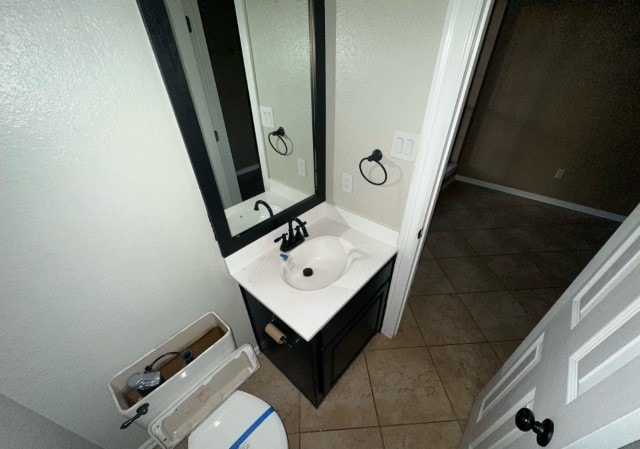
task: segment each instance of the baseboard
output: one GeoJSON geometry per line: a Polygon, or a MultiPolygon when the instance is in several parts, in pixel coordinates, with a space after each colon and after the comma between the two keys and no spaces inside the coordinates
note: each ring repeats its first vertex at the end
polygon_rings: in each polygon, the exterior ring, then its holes
{"type": "Polygon", "coordinates": [[[561,207],[600,217],[619,222],[623,222],[627,217],[622,215],[617,214],[585,206],[553,198],[533,193],[480,180],[459,175],[455,175],[454,179],[463,182],[518,196],[561,207]]]}
{"type": "Polygon", "coordinates": [[[141,445],[138,449],[152,449],[156,447],[157,445],[154,439],[153,438],[149,438],[146,442],[141,445]]]}

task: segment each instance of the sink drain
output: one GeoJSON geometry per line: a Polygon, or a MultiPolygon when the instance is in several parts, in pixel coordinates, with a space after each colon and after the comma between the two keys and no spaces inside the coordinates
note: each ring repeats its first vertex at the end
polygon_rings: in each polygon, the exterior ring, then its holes
{"type": "Polygon", "coordinates": [[[305,277],[309,277],[313,275],[313,269],[308,267],[303,269],[303,274],[305,277]]]}

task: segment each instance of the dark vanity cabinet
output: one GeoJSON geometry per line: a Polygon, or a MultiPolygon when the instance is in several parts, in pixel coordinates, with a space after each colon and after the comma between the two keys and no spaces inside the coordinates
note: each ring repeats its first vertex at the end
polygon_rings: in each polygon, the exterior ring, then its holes
{"type": "Polygon", "coordinates": [[[243,296],[260,349],[289,380],[317,407],[375,333],[380,330],[386,304],[395,256],[321,329],[311,341],[305,341],[246,290],[242,289],[243,296]],[[287,343],[278,345],[265,331],[265,327],[271,322],[286,335],[287,343]]]}

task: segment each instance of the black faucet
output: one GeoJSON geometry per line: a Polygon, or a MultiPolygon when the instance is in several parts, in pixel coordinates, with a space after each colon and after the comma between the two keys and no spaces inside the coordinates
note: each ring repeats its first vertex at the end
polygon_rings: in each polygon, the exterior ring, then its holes
{"type": "Polygon", "coordinates": [[[305,238],[309,236],[305,226],[307,223],[302,221],[298,218],[291,218],[288,222],[288,232],[275,239],[274,242],[281,242],[280,251],[285,252],[289,251],[304,242],[305,238]],[[294,232],[293,223],[296,221],[297,225],[294,232]]]}
{"type": "Polygon", "coordinates": [[[274,215],[272,208],[271,208],[267,202],[262,200],[257,200],[254,206],[254,211],[258,211],[259,209],[259,205],[264,205],[268,212],[270,217],[273,217],[274,215]]]}

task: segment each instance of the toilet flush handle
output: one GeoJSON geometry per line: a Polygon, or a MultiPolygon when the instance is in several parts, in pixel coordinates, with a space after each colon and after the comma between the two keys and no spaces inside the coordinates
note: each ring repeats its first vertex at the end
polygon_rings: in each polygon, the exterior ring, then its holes
{"type": "Polygon", "coordinates": [[[147,413],[149,408],[149,403],[145,403],[138,407],[136,411],[136,415],[123,423],[120,427],[120,429],[125,429],[127,428],[136,420],[147,413]]]}

